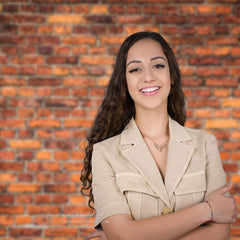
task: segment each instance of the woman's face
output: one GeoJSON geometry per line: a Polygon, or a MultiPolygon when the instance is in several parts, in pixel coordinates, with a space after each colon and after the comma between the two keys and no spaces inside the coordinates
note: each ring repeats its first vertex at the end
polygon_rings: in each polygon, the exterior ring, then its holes
{"type": "Polygon", "coordinates": [[[167,111],[167,101],[171,86],[171,82],[168,62],[160,44],[156,41],[151,39],[143,39],[138,41],[130,48],[127,56],[126,67],[126,79],[129,93],[133,100],[135,104],[136,113],[139,111],[150,109],[155,110],[163,109],[167,111]]]}

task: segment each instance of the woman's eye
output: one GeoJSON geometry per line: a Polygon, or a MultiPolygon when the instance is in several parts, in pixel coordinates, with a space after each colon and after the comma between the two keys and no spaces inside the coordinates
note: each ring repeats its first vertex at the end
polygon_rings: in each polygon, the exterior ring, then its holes
{"type": "Polygon", "coordinates": [[[157,64],[153,66],[155,67],[154,68],[160,69],[158,68],[164,68],[165,66],[161,64],[157,64]]]}
{"type": "Polygon", "coordinates": [[[129,73],[132,73],[140,71],[140,69],[139,68],[135,68],[130,70],[129,69],[129,73]]]}

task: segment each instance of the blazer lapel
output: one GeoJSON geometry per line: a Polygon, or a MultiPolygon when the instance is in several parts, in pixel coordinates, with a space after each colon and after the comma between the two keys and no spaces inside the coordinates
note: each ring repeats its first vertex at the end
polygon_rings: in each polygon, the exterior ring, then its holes
{"type": "Polygon", "coordinates": [[[165,184],[169,197],[170,198],[174,191],[184,174],[187,168],[194,150],[194,148],[191,144],[192,139],[190,135],[186,132],[185,128],[169,117],[170,140],[169,143],[167,163],[167,167],[165,177],[165,184]]]}
{"type": "Polygon", "coordinates": [[[132,119],[124,130],[121,135],[121,145],[126,147],[122,151],[123,155],[128,161],[132,163],[145,180],[151,187],[155,193],[159,196],[166,205],[171,208],[171,205],[169,199],[168,194],[164,185],[161,175],[155,162],[147,146],[144,141],[140,132],[136,125],[135,121],[132,119]]]}

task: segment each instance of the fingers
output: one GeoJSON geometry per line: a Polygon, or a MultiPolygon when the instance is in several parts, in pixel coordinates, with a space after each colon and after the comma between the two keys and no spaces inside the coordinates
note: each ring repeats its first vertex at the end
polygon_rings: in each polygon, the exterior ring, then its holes
{"type": "Polygon", "coordinates": [[[232,187],[232,184],[228,184],[218,190],[216,191],[220,194],[224,194],[228,192],[232,187]]]}
{"type": "Polygon", "coordinates": [[[89,240],[93,238],[97,238],[102,237],[103,233],[102,231],[96,231],[92,232],[85,237],[85,240],[89,240]]]}

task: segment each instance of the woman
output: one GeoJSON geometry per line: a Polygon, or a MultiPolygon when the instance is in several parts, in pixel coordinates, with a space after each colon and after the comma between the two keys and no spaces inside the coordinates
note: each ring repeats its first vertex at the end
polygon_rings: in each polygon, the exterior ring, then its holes
{"type": "Polygon", "coordinates": [[[97,214],[95,221],[95,228],[103,227],[104,234],[99,232],[89,235],[88,239],[99,236],[103,239],[143,240],[150,239],[219,239],[229,239],[230,224],[234,221],[237,214],[234,199],[225,195],[232,186],[226,184],[226,180],[219,155],[215,137],[208,133],[198,130],[189,129],[184,127],[186,116],[185,110],[184,95],[182,91],[180,72],[172,50],[164,39],[158,33],[139,32],[128,37],[121,46],[117,57],[115,67],[106,94],[91,131],[87,139],[88,143],[81,179],[83,183],[82,191],[90,189],[89,205],[94,201],[97,214]]]}

